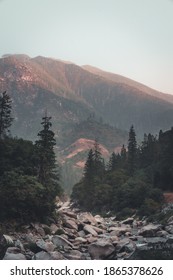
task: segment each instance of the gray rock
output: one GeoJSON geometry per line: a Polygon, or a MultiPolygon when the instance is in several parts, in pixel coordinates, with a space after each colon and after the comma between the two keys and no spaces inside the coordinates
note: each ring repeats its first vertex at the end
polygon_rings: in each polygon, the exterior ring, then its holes
{"type": "Polygon", "coordinates": [[[81,223],[96,225],[97,225],[97,221],[96,220],[91,213],[87,212],[84,212],[77,215],[78,222],[79,221],[81,223]]]}
{"type": "Polygon", "coordinates": [[[127,225],[128,226],[114,227],[110,227],[109,230],[111,236],[117,235],[115,236],[120,236],[128,232],[131,232],[131,227],[127,225]]]}
{"type": "Polygon", "coordinates": [[[14,242],[15,247],[19,248],[20,250],[24,252],[25,250],[23,245],[21,241],[19,239],[14,242]]]}
{"type": "Polygon", "coordinates": [[[138,233],[140,233],[138,234],[146,237],[153,237],[157,234],[155,233],[161,229],[161,225],[160,225],[149,224],[145,226],[140,229],[138,233]]]}
{"type": "Polygon", "coordinates": [[[54,236],[53,236],[52,240],[53,244],[57,247],[69,248],[70,246],[72,249],[73,245],[73,244],[66,239],[61,236],[56,235],[54,236]]]}
{"type": "Polygon", "coordinates": [[[135,243],[131,240],[127,238],[123,238],[125,239],[120,240],[117,245],[116,247],[116,251],[119,253],[125,251],[126,253],[130,253],[135,251],[136,247],[135,243]]]}
{"type": "Polygon", "coordinates": [[[85,235],[85,232],[82,230],[78,232],[79,237],[85,237],[86,233],[85,235]]]}
{"type": "Polygon", "coordinates": [[[93,236],[97,236],[98,234],[92,226],[87,224],[87,225],[84,226],[83,230],[87,233],[89,233],[93,235],[93,236]]]}
{"type": "Polygon", "coordinates": [[[88,250],[90,254],[92,259],[97,259],[97,260],[101,259],[105,259],[106,258],[115,251],[115,249],[112,243],[112,242],[109,241],[104,239],[99,239],[101,240],[97,240],[96,242],[89,245],[88,250]]]}
{"type": "Polygon", "coordinates": [[[43,251],[41,251],[37,253],[33,256],[33,258],[31,259],[36,260],[51,260],[52,259],[51,255],[47,252],[43,251]]]}
{"type": "Polygon", "coordinates": [[[58,226],[53,223],[50,225],[50,230],[52,234],[55,234],[58,229],[59,229],[58,226]]]}
{"type": "Polygon", "coordinates": [[[95,215],[94,218],[98,224],[104,224],[105,220],[104,222],[104,218],[99,215],[95,215]]]}
{"type": "Polygon", "coordinates": [[[55,252],[49,252],[50,255],[52,260],[65,260],[66,258],[59,252],[57,251],[53,251],[55,252]]]}
{"type": "Polygon", "coordinates": [[[71,229],[75,229],[77,231],[78,230],[78,226],[75,221],[71,219],[68,219],[64,221],[64,226],[71,229]]]}
{"type": "Polygon", "coordinates": [[[75,218],[73,219],[77,220],[77,214],[73,212],[68,210],[64,210],[63,213],[65,215],[71,218],[75,218]]]}
{"type": "Polygon", "coordinates": [[[168,225],[173,225],[173,216],[171,216],[167,221],[168,225]]]}
{"type": "Polygon", "coordinates": [[[132,218],[128,218],[122,221],[121,220],[121,224],[128,224],[132,225],[134,220],[134,218],[130,217],[132,218]]]}
{"type": "Polygon", "coordinates": [[[156,232],[156,237],[166,237],[168,234],[168,232],[164,230],[159,230],[161,231],[156,232]]]}
{"type": "Polygon", "coordinates": [[[43,237],[45,236],[45,232],[44,229],[43,229],[41,224],[37,223],[31,223],[32,227],[36,230],[39,235],[43,237]]]}
{"type": "Polygon", "coordinates": [[[8,247],[4,257],[3,260],[26,260],[26,259],[25,255],[21,253],[19,248],[15,247],[8,247]]]}
{"type": "Polygon", "coordinates": [[[40,239],[36,241],[36,245],[41,249],[45,251],[50,252],[55,251],[53,250],[57,247],[49,240],[45,242],[43,239],[40,239]]]}
{"type": "Polygon", "coordinates": [[[168,233],[173,234],[173,225],[169,225],[165,227],[165,229],[168,233]]]}
{"type": "Polygon", "coordinates": [[[84,254],[77,250],[72,250],[68,253],[65,253],[64,256],[65,257],[69,260],[85,260],[86,258],[84,254]]]}
{"type": "Polygon", "coordinates": [[[25,254],[24,256],[22,253],[14,254],[6,253],[3,259],[4,260],[26,260],[25,254]]]}
{"type": "Polygon", "coordinates": [[[86,239],[82,237],[76,237],[75,240],[75,245],[77,243],[78,244],[83,243],[87,243],[87,239],[86,239]]]}
{"type": "Polygon", "coordinates": [[[3,234],[5,235],[3,235],[4,241],[8,246],[9,246],[13,245],[14,247],[14,243],[13,240],[11,236],[3,234]]]}

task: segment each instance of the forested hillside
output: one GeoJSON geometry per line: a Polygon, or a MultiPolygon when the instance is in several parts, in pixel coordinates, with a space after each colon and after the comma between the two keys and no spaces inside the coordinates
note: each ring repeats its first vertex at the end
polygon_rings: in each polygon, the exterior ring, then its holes
{"type": "Polygon", "coordinates": [[[160,208],[164,201],[163,192],[167,191],[172,192],[173,190],[173,129],[165,132],[160,131],[158,137],[151,134],[145,134],[142,143],[138,146],[136,139],[136,135],[133,125],[129,132],[129,136],[127,148],[123,145],[120,153],[116,154],[113,152],[107,165],[106,166],[99,148],[99,143],[96,142],[94,147],[90,150],[85,164],[83,177],[80,182],[75,185],[73,189],[72,198],[77,205],[83,209],[101,213],[106,213],[108,210],[121,216],[128,216],[137,213],[140,215],[148,215],[156,213],[160,208]]]}

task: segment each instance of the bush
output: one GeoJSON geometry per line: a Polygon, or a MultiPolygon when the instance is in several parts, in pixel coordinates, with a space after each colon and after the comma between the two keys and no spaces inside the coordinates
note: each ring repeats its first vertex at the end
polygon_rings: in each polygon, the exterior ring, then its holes
{"type": "Polygon", "coordinates": [[[155,214],[160,208],[160,204],[152,199],[150,198],[147,199],[146,198],[143,204],[140,208],[139,211],[139,215],[144,216],[149,216],[155,214]]]}
{"type": "Polygon", "coordinates": [[[24,175],[22,175],[13,171],[9,171],[4,173],[3,177],[1,177],[0,186],[0,217],[2,220],[7,219],[17,219],[21,221],[25,221],[27,222],[32,220],[41,219],[48,213],[48,206],[49,202],[46,197],[46,191],[45,187],[37,181],[35,177],[24,175]]]}

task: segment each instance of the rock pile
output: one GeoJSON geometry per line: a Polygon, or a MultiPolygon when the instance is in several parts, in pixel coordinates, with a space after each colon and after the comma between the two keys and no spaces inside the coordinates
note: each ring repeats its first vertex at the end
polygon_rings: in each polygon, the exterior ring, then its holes
{"type": "Polygon", "coordinates": [[[48,225],[37,223],[31,223],[30,225],[24,226],[20,232],[12,232],[7,235],[5,233],[1,236],[0,245],[0,258],[6,260],[66,260],[64,259],[73,260],[106,259],[149,259],[154,258],[155,254],[162,259],[163,253],[165,258],[169,258],[171,253],[173,256],[173,217],[170,218],[166,226],[159,224],[146,223],[146,221],[140,221],[131,217],[123,221],[117,221],[115,217],[104,218],[98,215],[94,216],[88,212],[81,213],[74,209],[71,209],[70,204],[66,203],[66,205],[62,205],[58,210],[59,216],[59,222],[48,225]]]}

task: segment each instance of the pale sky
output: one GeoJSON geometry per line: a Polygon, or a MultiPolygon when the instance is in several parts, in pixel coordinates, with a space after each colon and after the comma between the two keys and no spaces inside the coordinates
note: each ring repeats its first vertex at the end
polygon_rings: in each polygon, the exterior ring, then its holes
{"type": "Polygon", "coordinates": [[[50,57],[71,61],[79,65],[89,64],[100,68],[104,70],[116,73],[133,79],[160,91],[173,94],[173,0],[0,0],[0,56],[9,53],[25,53],[32,57],[40,55],[50,57]]]}

